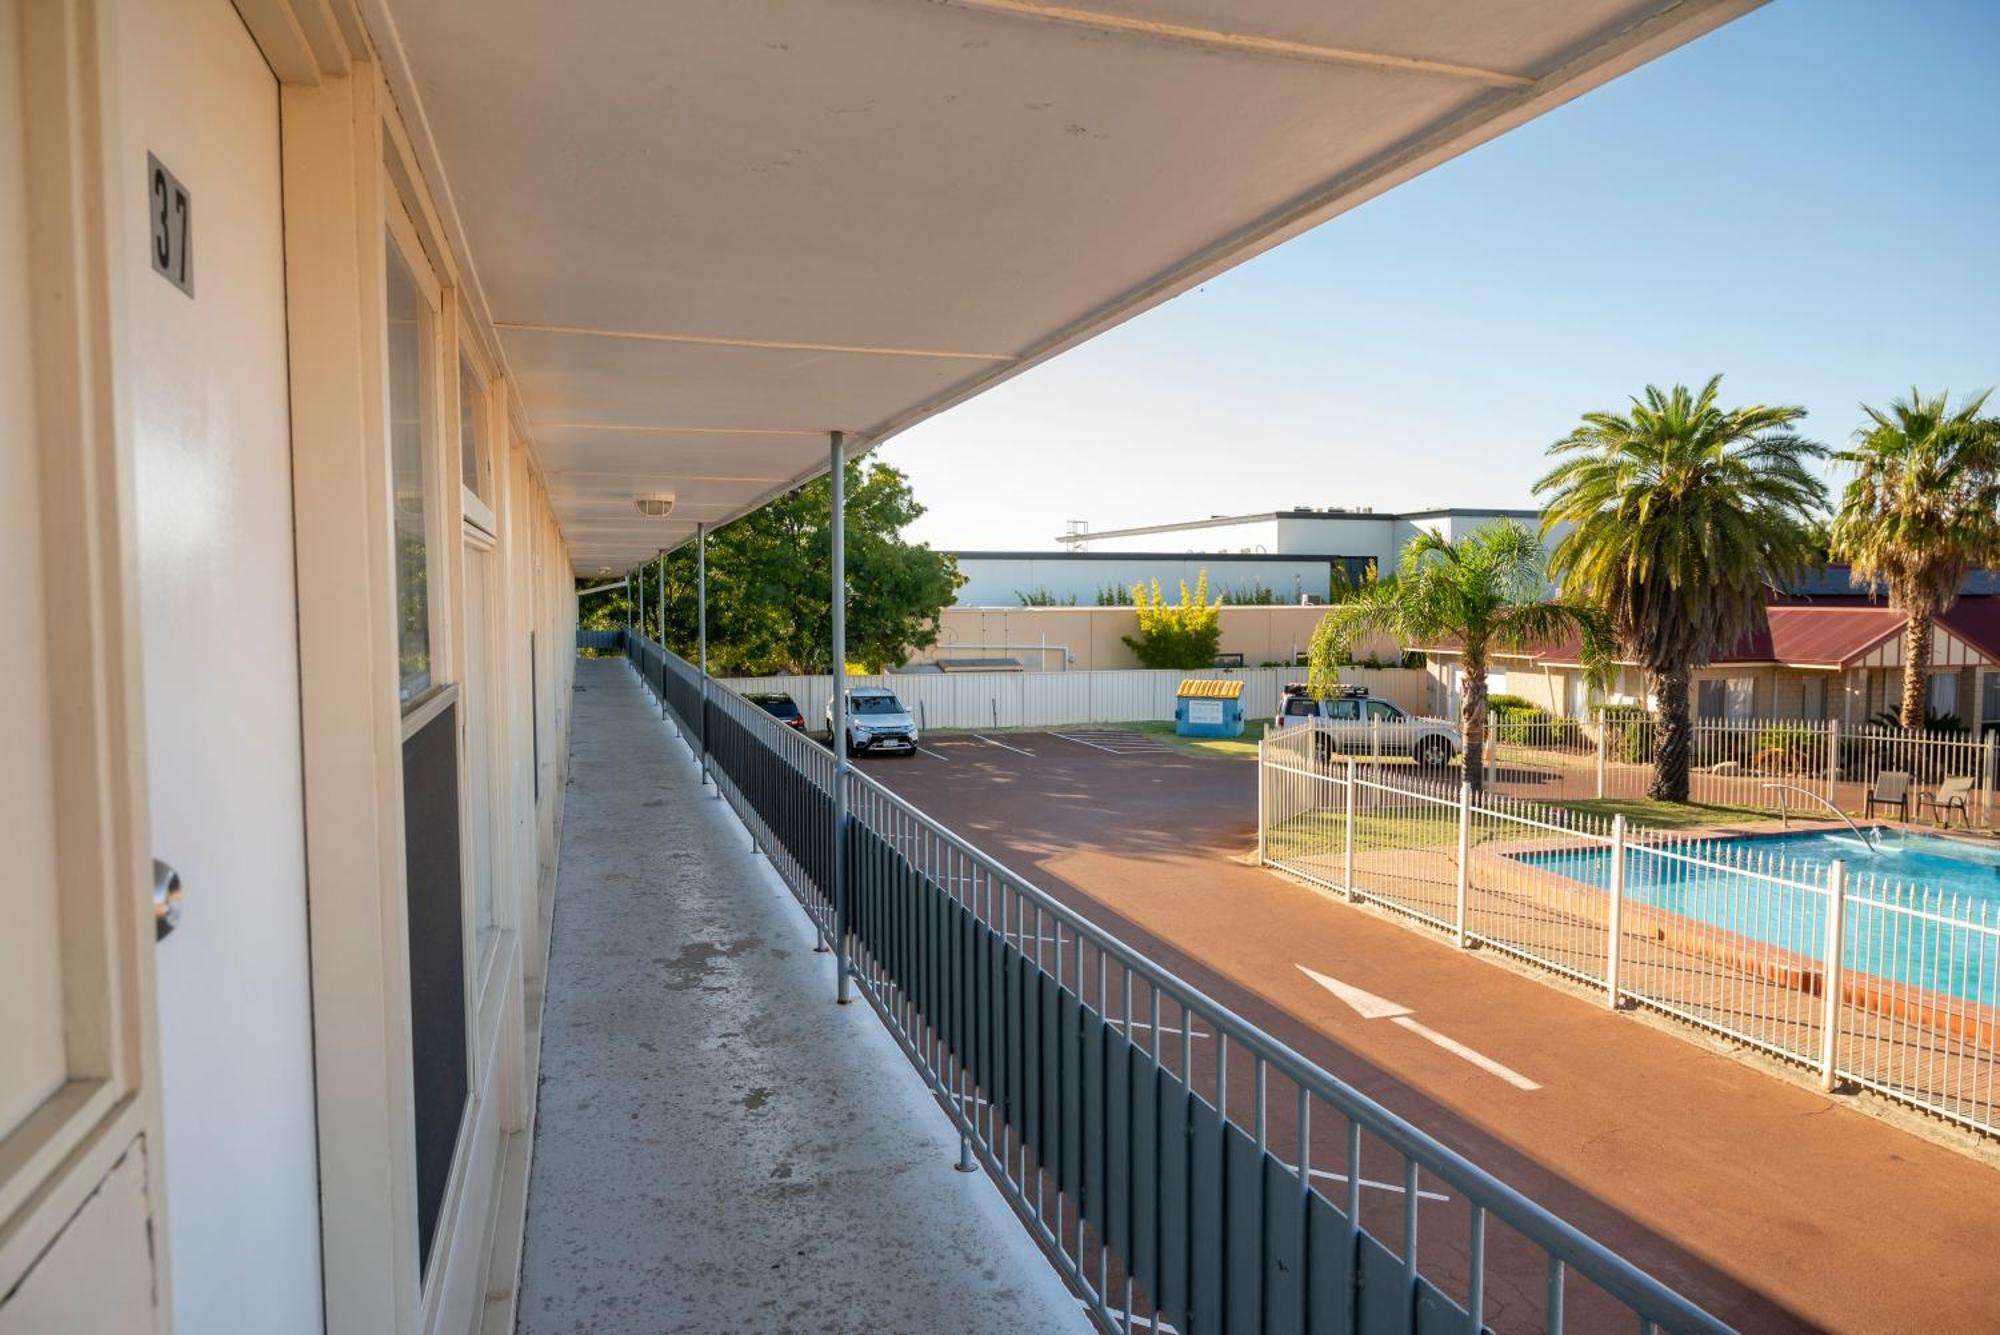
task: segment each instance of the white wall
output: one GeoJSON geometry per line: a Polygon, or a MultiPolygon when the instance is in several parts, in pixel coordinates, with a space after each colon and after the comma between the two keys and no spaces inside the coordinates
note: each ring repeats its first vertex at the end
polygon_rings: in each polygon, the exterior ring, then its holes
{"type": "Polygon", "coordinates": [[[1374,559],[1379,569],[1386,570],[1392,566],[1398,549],[1394,546],[1395,516],[1387,514],[1343,514],[1320,517],[1286,516],[1278,520],[1278,544],[1273,550],[1284,552],[1366,557],[1374,559]]]}
{"type": "MultiPolygon", "coordinates": [[[[926,729],[969,729],[1074,726],[1172,720],[1178,682],[1190,677],[1225,677],[1244,681],[1243,705],[1246,720],[1274,716],[1284,684],[1301,678],[1302,668],[1192,672],[1143,670],[1086,672],[889,674],[849,677],[849,687],[884,686],[894,691],[926,729]]],[[[781,691],[794,698],[814,731],[822,729],[832,686],[829,675],[721,679],[737,691],[781,691]]],[[[1343,669],[1342,682],[1363,687],[1411,713],[1424,712],[1425,676],[1421,669],[1343,669]]]]}

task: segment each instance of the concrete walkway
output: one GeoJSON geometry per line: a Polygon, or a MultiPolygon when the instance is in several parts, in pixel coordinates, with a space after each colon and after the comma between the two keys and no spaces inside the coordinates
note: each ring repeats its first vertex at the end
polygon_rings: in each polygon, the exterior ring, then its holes
{"type": "Polygon", "coordinates": [[[579,662],[569,785],[556,897],[518,1328],[529,1335],[679,1331],[950,1332],[1088,1330],[1081,1308],[984,1175],[956,1173],[957,1135],[866,1003],[834,1006],[831,955],[815,955],[808,921],[721,802],[702,792],[694,765],[622,659],[579,662]]]}

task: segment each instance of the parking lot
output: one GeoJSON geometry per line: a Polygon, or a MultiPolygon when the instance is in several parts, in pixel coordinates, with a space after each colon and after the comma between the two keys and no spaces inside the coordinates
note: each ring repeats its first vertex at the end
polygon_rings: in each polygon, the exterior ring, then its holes
{"type": "MultiPolygon", "coordinates": [[[[1712,1046],[1633,1019],[1254,866],[1255,763],[1187,753],[1156,736],[1111,728],[927,736],[917,757],[862,759],[861,769],[1202,990],[1591,1233],[1741,1329],[1991,1329],[2000,1324],[2000,1300],[1966,1242],[2000,1218],[2000,1172],[1712,1046]]],[[[1400,1188],[1384,1183],[1363,1219],[1394,1234],[1400,1188]]],[[[1508,1283],[1520,1314],[1536,1307],[1538,1275],[1508,1283]]],[[[1430,1212],[1462,1208],[1423,1196],[1428,1240],[1430,1212]]]]}

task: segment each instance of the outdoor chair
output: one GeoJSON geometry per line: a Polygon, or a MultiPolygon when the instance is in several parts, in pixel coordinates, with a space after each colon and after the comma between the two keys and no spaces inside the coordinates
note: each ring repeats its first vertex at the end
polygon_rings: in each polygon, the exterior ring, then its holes
{"type": "Polygon", "coordinates": [[[1905,771],[1883,771],[1878,774],[1875,786],[1865,799],[1864,818],[1870,816],[1878,805],[1898,809],[1905,823],[1910,819],[1910,796],[1911,774],[1905,771]]]}
{"type": "Polygon", "coordinates": [[[1956,810],[1964,823],[1970,824],[1969,800],[1976,782],[1972,777],[1961,777],[1946,778],[1934,792],[1918,794],[1916,805],[1919,816],[1926,805],[1932,807],[1934,820],[1948,826],[1951,812],[1956,810]]]}

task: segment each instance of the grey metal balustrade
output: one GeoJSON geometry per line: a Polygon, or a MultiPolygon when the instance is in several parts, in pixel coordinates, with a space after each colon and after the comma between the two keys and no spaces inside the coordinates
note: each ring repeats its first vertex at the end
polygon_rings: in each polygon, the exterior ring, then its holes
{"type": "Polygon", "coordinates": [[[1728,1327],[1603,1246],[1045,893],[864,775],[847,771],[846,846],[835,849],[833,754],[716,682],[704,694],[698,670],[652,641],[639,640],[629,656],[751,834],[829,942],[844,923],[853,979],[961,1132],[961,1168],[984,1166],[1103,1329],[1195,1332],[1543,1329],[1721,1331],[1728,1327]]]}

